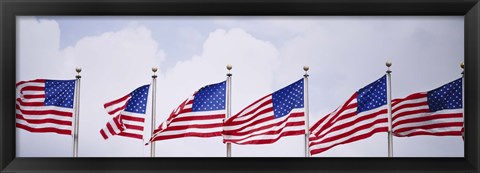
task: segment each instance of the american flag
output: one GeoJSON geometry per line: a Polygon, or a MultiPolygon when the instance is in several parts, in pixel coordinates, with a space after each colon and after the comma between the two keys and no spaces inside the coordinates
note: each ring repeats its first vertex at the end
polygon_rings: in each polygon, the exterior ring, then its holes
{"type": "Polygon", "coordinates": [[[322,118],[310,128],[310,141],[309,146],[311,154],[312,155],[318,154],[338,145],[345,144],[364,139],[380,132],[388,132],[387,103],[386,76],[384,76],[356,92],[341,106],[334,111],[322,118]]]}
{"type": "Polygon", "coordinates": [[[17,82],[16,86],[17,92],[20,97],[16,99],[16,127],[32,132],[39,133],[45,133],[49,132],[66,135],[71,135],[72,129],[72,123],[75,87],[75,80],[57,80],[38,79],[34,80],[17,82]]]}
{"type": "Polygon", "coordinates": [[[167,120],[158,126],[154,131],[149,142],[186,137],[200,137],[204,138],[209,137],[221,136],[223,121],[226,114],[226,81],[219,83],[208,85],[200,89],[180,104],[177,108],[173,110],[167,120]]]}
{"type": "Polygon", "coordinates": [[[269,144],[278,141],[281,137],[299,135],[305,134],[304,98],[304,80],[300,79],[294,83],[287,86],[254,102],[235,115],[225,121],[223,135],[224,133],[224,142],[227,142],[239,144],[269,144]]]}
{"type": "Polygon", "coordinates": [[[113,117],[100,132],[100,133],[105,140],[112,136],[116,135],[138,139],[143,140],[144,120],[145,119],[144,115],[146,111],[146,106],[148,98],[149,85],[145,85],[136,89],[130,93],[120,98],[104,104],[104,107],[108,113],[113,117]]]}
{"type": "Polygon", "coordinates": [[[422,135],[445,136],[462,136],[463,119],[462,96],[462,79],[460,78],[431,91],[415,93],[401,99],[396,99],[392,101],[392,122],[393,134],[400,137],[422,135]]]}

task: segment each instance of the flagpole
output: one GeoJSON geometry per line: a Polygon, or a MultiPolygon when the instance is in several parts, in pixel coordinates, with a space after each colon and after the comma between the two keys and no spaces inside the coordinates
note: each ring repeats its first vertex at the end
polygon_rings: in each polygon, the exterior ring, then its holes
{"type": "Polygon", "coordinates": [[[391,73],[390,66],[393,64],[389,61],[386,62],[387,69],[386,74],[387,72],[387,78],[388,84],[387,89],[388,95],[387,95],[388,113],[388,124],[389,122],[388,131],[388,157],[393,157],[393,144],[392,125],[392,114],[391,97],[392,99],[391,92],[391,73]]]}
{"type": "Polygon", "coordinates": [[[310,157],[309,146],[309,109],[308,90],[308,76],[307,72],[309,69],[309,67],[308,66],[304,66],[303,68],[305,72],[304,77],[304,92],[305,114],[305,157],[310,157]]]}
{"type": "MultiPolygon", "coordinates": [[[[232,69],[232,65],[228,64],[226,67],[228,71],[227,76],[227,83],[226,81],[227,89],[227,107],[226,118],[229,118],[231,115],[231,81],[232,83],[231,79],[232,75],[230,71],[232,69]]],[[[226,144],[227,152],[227,157],[231,157],[231,143],[227,142],[226,144]]]]}
{"type": "Polygon", "coordinates": [[[465,92],[464,85],[465,87],[464,83],[465,81],[464,74],[465,76],[464,72],[465,73],[464,69],[464,65],[463,61],[460,65],[460,66],[462,69],[462,74],[461,72],[462,76],[462,102],[463,114],[462,119],[463,117],[463,129],[462,136],[464,141],[465,139],[465,106],[464,101],[465,103],[464,99],[465,98],[464,96],[465,94],[464,90],[465,92]]]}
{"type": "Polygon", "coordinates": [[[75,91],[75,100],[74,98],[75,104],[74,112],[75,114],[74,120],[73,139],[73,157],[78,157],[78,140],[79,122],[79,110],[80,92],[80,81],[81,77],[80,73],[82,70],[82,69],[78,67],[76,68],[77,76],[76,74],[75,91]]]}
{"type": "MultiPolygon", "coordinates": [[[[153,67],[152,69],[153,73],[152,78],[152,109],[151,126],[151,132],[152,136],[154,134],[155,124],[156,111],[155,107],[156,103],[156,79],[157,77],[156,72],[158,69],[157,67],[153,67]]],[[[150,155],[150,157],[155,157],[155,142],[151,142],[150,155]]]]}

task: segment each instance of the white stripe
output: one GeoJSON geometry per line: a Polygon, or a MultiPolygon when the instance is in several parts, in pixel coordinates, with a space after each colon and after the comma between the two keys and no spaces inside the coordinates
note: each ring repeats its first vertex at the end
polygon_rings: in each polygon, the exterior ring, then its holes
{"type": "Polygon", "coordinates": [[[434,125],[434,124],[445,123],[463,122],[463,118],[461,117],[459,118],[447,118],[437,119],[425,121],[420,122],[410,123],[401,124],[397,126],[393,129],[395,131],[400,130],[406,128],[413,127],[417,127],[421,128],[421,126],[434,125]]]}
{"type": "Polygon", "coordinates": [[[45,87],[45,83],[43,82],[26,82],[22,84],[17,86],[16,89],[17,87],[17,91],[21,91],[24,87],[31,86],[45,87]]]}
{"type": "Polygon", "coordinates": [[[43,91],[29,90],[24,90],[22,95],[24,96],[27,95],[33,96],[34,95],[45,95],[45,92],[43,91]]]}
{"type": "MultiPolygon", "coordinates": [[[[311,146],[310,147],[310,151],[317,149],[326,148],[342,142],[343,142],[360,135],[366,134],[377,128],[382,127],[387,127],[388,125],[387,121],[386,123],[382,123],[376,124],[373,126],[367,129],[365,129],[358,131],[348,136],[341,138],[340,139],[325,143],[321,143],[311,146]]],[[[322,139],[318,139],[320,140],[310,141],[311,142],[316,142],[324,140],[322,139]]]]}
{"type": "Polygon", "coordinates": [[[199,125],[212,124],[221,123],[223,122],[223,118],[218,118],[216,119],[200,120],[181,121],[175,122],[170,123],[169,127],[179,126],[194,125],[199,125]]]}
{"type": "Polygon", "coordinates": [[[27,121],[19,119],[16,119],[16,123],[25,125],[26,126],[33,128],[53,128],[67,130],[71,130],[71,126],[66,125],[62,125],[51,123],[34,124],[28,123],[27,121]]]}
{"type": "Polygon", "coordinates": [[[145,118],[145,114],[130,112],[124,111],[120,114],[132,117],[143,118],[145,118]]]}
{"type": "Polygon", "coordinates": [[[132,133],[130,134],[135,134],[143,136],[143,131],[142,130],[130,129],[126,128],[123,132],[132,133]]]}
{"type": "Polygon", "coordinates": [[[392,106],[392,110],[396,109],[396,108],[406,104],[412,104],[424,102],[427,102],[427,97],[423,97],[421,98],[414,99],[408,100],[404,100],[399,102],[394,106],[392,106]]]}
{"type": "Polygon", "coordinates": [[[26,111],[47,111],[51,110],[52,111],[56,111],[72,113],[73,111],[73,109],[71,108],[60,107],[54,106],[25,106],[19,105],[21,104],[17,102],[21,110],[26,111]]]}
{"type": "Polygon", "coordinates": [[[415,111],[425,109],[429,109],[428,105],[424,105],[426,106],[421,106],[409,108],[406,108],[395,111],[395,113],[392,113],[392,119],[395,118],[397,118],[392,122],[395,123],[402,120],[406,119],[410,119],[410,117],[415,116],[415,117],[419,117],[424,116],[422,115],[426,113],[422,113],[411,114],[403,115],[398,115],[400,114],[409,111],[415,111]]]}
{"type": "Polygon", "coordinates": [[[43,103],[45,100],[45,98],[36,98],[28,99],[20,98],[23,102],[28,103],[36,103],[40,102],[43,103]]]}
{"type": "Polygon", "coordinates": [[[462,126],[457,126],[453,127],[444,127],[440,128],[426,129],[413,129],[409,131],[401,132],[403,133],[397,133],[402,136],[407,136],[414,132],[428,132],[433,133],[450,132],[461,132],[462,126]]]}
{"type": "Polygon", "coordinates": [[[60,116],[52,114],[40,115],[29,115],[23,114],[18,110],[17,109],[16,113],[21,115],[26,119],[38,120],[45,119],[52,119],[64,121],[72,121],[72,117],[60,116]]]}
{"type": "MultiPolygon", "coordinates": [[[[405,120],[417,118],[428,117],[443,114],[450,114],[463,113],[463,110],[461,109],[447,109],[445,110],[438,111],[436,112],[420,113],[407,115],[399,117],[394,121],[393,120],[393,124],[394,124],[400,121],[405,120]]],[[[396,126],[398,126],[397,124],[396,126]]],[[[395,127],[394,128],[395,130],[395,127]]]]}
{"type": "MultiPolygon", "coordinates": [[[[272,127],[267,129],[259,130],[255,131],[251,133],[248,133],[244,135],[241,135],[241,136],[233,134],[234,135],[225,135],[223,136],[227,139],[236,140],[246,138],[250,136],[258,135],[270,131],[276,131],[285,128],[287,123],[298,122],[304,122],[304,117],[293,117],[289,118],[286,116],[285,116],[286,118],[281,119],[284,120],[287,118],[289,119],[287,120],[281,124],[272,127]]],[[[266,124],[261,126],[257,126],[254,128],[259,128],[267,125],[274,124],[279,122],[281,121],[270,121],[265,123],[268,123],[266,124]]],[[[237,133],[241,133],[246,131],[242,131],[240,132],[235,132],[237,133]]],[[[303,125],[297,125],[300,126],[305,126],[303,125]]]]}
{"type": "Polygon", "coordinates": [[[283,128],[281,132],[276,134],[267,134],[250,137],[246,139],[238,141],[235,141],[235,143],[239,143],[240,144],[245,143],[250,141],[261,140],[270,140],[277,139],[282,133],[289,132],[293,131],[304,130],[304,125],[299,125],[301,126],[288,126],[284,128],[283,128]]]}
{"type": "Polygon", "coordinates": [[[122,124],[123,123],[128,125],[137,126],[143,127],[144,126],[144,122],[131,121],[127,120],[122,120],[122,124]]]}

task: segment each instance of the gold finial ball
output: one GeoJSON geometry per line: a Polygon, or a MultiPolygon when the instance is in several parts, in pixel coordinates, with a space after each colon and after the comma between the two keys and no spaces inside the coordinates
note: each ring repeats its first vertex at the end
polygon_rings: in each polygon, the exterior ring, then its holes
{"type": "Polygon", "coordinates": [[[388,61],[386,63],[387,68],[388,66],[389,68],[392,64],[392,62],[388,61]]]}
{"type": "Polygon", "coordinates": [[[157,72],[158,68],[156,67],[152,67],[152,70],[154,73],[157,72]]]}
{"type": "Polygon", "coordinates": [[[305,66],[303,67],[304,71],[308,71],[309,70],[309,66],[305,66]]]}
{"type": "Polygon", "coordinates": [[[77,74],[78,72],[79,74],[82,70],[82,68],[78,67],[76,69],[77,74]]]}
{"type": "Polygon", "coordinates": [[[227,70],[231,70],[232,69],[232,65],[230,64],[229,64],[226,66],[227,70]]]}
{"type": "Polygon", "coordinates": [[[464,69],[464,63],[463,61],[460,65],[461,68],[464,69]]]}

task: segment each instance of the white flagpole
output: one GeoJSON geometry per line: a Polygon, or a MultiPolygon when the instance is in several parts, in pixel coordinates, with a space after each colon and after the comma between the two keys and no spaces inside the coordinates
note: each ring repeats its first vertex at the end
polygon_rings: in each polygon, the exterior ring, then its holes
{"type": "Polygon", "coordinates": [[[79,122],[79,110],[80,92],[80,81],[81,77],[80,73],[82,69],[78,67],[76,68],[77,76],[76,74],[75,91],[75,95],[74,102],[75,100],[74,111],[75,115],[74,119],[73,136],[73,157],[78,157],[78,140],[79,122]]]}
{"type": "Polygon", "coordinates": [[[463,125],[464,131],[462,133],[463,140],[465,141],[465,106],[464,102],[465,102],[464,98],[465,92],[464,92],[465,90],[464,85],[465,81],[464,74],[465,76],[464,72],[465,73],[464,69],[464,65],[463,61],[460,65],[462,69],[462,74],[461,72],[462,76],[462,102],[463,114],[462,118],[463,116],[463,125]]]}
{"type": "MultiPolygon", "coordinates": [[[[152,76],[152,108],[151,125],[151,133],[153,136],[156,125],[155,127],[156,107],[156,81],[157,75],[155,74],[158,69],[157,67],[153,67],[152,70],[154,74],[152,76]]],[[[150,155],[150,157],[155,157],[155,142],[151,142],[150,155]]]]}
{"type": "Polygon", "coordinates": [[[392,109],[391,102],[392,98],[391,93],[391,73],[390,66],[393,64],[389,61],[386,62],[387,69],[386,74],[387,72],[387,79],[388,83],[387,88],[387,96],[388,114],[388,124],[389,122],[388,131],[388,157],[393,157],[393,144],[392,125],[392,109]]]}
{"type": "MultiPolygon", "coordinates": [[[[231,115],[231,81],[232,83],[231,78],[232,75],[230,71],[232,69],[232,65],[228,64],[226,67],[228,71],[227,76],[227,80],[226,84],[227,88],[227,94],[226,99],[227,105],[226,110],[227,108],[226,117],[227,118],[229,118],[231,115]]],[[[231,143],[227,142],[226,146],[227,150],[227,157],[231,157],[231,143]]]]}
{"type": "Polygon", "coordinates": [[[308,66],[304,66],[303,68],[305,72],[304,77],[304,99],[305,117],[305,157],[310,157],[309,144],[309,109],[308,90],[308,76],[307,72],[309,69],[309,67],[308,66]]]}

